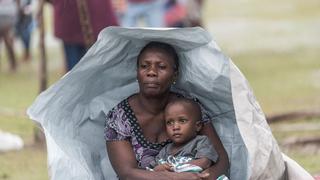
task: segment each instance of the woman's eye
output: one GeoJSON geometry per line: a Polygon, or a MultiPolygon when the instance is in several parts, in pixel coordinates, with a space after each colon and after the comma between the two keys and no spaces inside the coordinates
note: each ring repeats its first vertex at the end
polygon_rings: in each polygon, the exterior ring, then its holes
{"type": "Polygon", "coordinates": [[[146,64],[140,64],[140,68],[144,69],[148,67],[147,66],[146,64]]]}
{"type": "Polygon", "coordinates": [[[162,69],[166,69],[166,65],[159,65],[159,68],[162,69]]]}

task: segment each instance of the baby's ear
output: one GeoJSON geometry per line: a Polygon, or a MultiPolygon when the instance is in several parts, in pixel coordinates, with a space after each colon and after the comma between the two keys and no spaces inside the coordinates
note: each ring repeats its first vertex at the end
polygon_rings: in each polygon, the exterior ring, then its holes
{"type": "Polygon", "coordinates": [[[197,121],[196,124],[196,130],[198,134],[201,130],[203,124],[201,123],[203,122],[197,121]]]}

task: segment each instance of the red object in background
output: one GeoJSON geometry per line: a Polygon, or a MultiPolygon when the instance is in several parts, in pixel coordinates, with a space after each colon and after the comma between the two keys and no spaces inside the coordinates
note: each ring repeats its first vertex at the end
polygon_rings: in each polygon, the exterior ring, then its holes
{"type": "Polygon", "coordinates": [[[167,27],[173,26],[174,25],[178,23],[178,22],[182,22],[186,16],[187,13],[186,8],[185,6],[179,3],[177,3],[173,6],[169,8],[165,14],[165,23],[167,27]]]}
{"type": "MultiPolygon", "coordinates": [[[[54,26],[55,36],[61,39],[65,42],[69,43],[73,43],[84,44],[84,38],[81,29],[80,19],[77,6],[77,0],[71,0],[67,1],[65,0],[51,0],[54,8],[54,26]]],[[[114,26],[118,25],[116,17],[112,8],[111,0],[86,0],[89,14],[90,22],[92,26],[92,30],[96,41],[96,39],[100,31],[104,28],[110,26],[114,26]]]]}

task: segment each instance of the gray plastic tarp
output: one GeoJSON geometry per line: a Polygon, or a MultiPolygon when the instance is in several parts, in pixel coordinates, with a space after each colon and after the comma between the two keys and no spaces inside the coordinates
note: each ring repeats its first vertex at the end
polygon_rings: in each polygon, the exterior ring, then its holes
{"type": "MultiPolygon", "coordinates": [[[[172,90],[177,91],[183,91],[198,98],[211,114],[213,123],[228,153],[231,164],[230,173],[230,179],[280,179],[285,177],[286,163],[266,121],[264,115],[245,78],[229,58],[222,53],[216,43],[207,32],[200,28],[168,29],[132,29],[116,27],[110,27],[103,30],[100,34],[97,41],[89,50],[79,63],[67,74],[47,90],[39,95],[28,111],[30,118],[40,123],[44,130],[47,139],[49,172],[52,179],[86,179],[90,180],[111,179],[117,179],[107,156],[103,131],[105,120],[105,115],[108,111],[122,100],[134,93],[138,92],[138,85],[136,81],[136,59],[139,52],[144,45],[151,41],[159,41],[168,43],[174,46],[179,55],[181,65],[179,78],[172,90]]],[[[301,168],[294,168],[306,179],[312,177],[301,168]]]]}

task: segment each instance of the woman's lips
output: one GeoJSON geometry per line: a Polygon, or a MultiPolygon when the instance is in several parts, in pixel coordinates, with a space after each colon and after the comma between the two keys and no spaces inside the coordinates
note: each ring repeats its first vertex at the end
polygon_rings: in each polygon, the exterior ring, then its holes
{"type": "Polygon", "coordinates": [[[144,83],[145,86],[151,88],[155,88],[159,86],[159,83],[155,82],[148,82],[144,83]]]}

